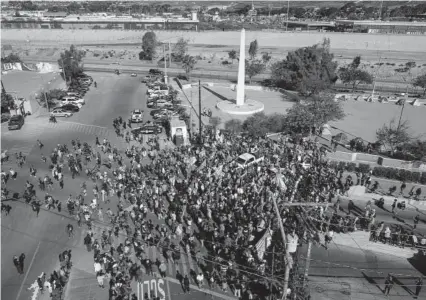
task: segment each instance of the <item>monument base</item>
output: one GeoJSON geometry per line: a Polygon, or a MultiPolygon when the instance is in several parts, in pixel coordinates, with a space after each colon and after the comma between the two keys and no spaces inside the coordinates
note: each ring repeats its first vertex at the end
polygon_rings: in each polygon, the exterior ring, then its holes
{"type": "Polygon", "coordinates": [[[236,115],[250,115],[264,110],[264,104],[260,102],[255,100],[247,99],[243,105],[238,105],[234,102],[229,100],[225,100],[220,102],[216,105],[217,108],[226,113],[236,115]]]}

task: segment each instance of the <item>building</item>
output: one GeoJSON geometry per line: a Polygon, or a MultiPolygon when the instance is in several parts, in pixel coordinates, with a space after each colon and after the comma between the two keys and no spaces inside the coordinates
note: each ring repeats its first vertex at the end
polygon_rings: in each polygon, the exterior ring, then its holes
{"type": "Polygon", "coordinates": [[[402,34],[426,34],[426,22],[396,22],[374,21],[367,20],[367,21],[341,20],[335,20],[336,29],[340,29],[340,31],[358,32],[365,33],[379,33],[402,34]]]}

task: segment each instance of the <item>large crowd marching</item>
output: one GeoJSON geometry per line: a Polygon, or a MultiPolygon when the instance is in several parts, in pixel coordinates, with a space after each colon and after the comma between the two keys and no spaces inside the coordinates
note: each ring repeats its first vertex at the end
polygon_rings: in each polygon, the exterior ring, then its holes
{"type": "MultiPolygon", "coordinates": [[[[103,288],[105,279],[109,279],[109,299],[134,300],[136,297],[131,288],[132,280],[142,281],[145,274],[152,275],[154,271],[165,277],[168,259],[178,264],[182,255],[190,255],[199,266],[200,274],[176,274],[185,292],[189,292],[190,277],[200,288],[206,282],[210,288],[218,287],[225,291],[229,288],[243,299],[260,299],[270,295],[270,282],[274,283],[272,293],[278,298],[282,292],[281,286],[269,275],[272,271],[266,259],[270,252],[260,252],[257,243],[268,231],[275,247],[283,249],[272,199],[278,203],[280,214],[290,238],[303,240],[312,237],[319,239],[318,232],[325,232],[325,247],[332,239],[334,231],[356,230],[360,227],[373,232],[375,213],[370,208],[367,217],[339,216],[339,195],[345,195],[353,183],[352,178],[343,178],[343,172],[331,167],[325,158],[325,148],[315,141],[299,137],[281,137],[277,140],[235,135],[206,129],[202,146],[184,146],[160,150],[158,137],[143,145],[138,138],[134,143],[128,133],[126,122],[120,117],[113,122],[117,135],[125,139],[128,148],[123,152],[104,138],[101,142],[97,137],[94,146],[75,140],[69,145],[57,145],[48,158],[41,156],[42,161],[50,165],[51,175],[38,176],[36,168],[30,165],[30,175],[37,180],[38,187],[44,194],[44,201],[37,198],[34,184],[27,180],[23,196],[38,217],[41,208],[62,210],[62,202],[50,195],[56,180],[60,188],[64,188],[64,170],[68,168],[72,178],[79,176],[86,178],[79,191],[69,197],[65,204],[69,214],[76,218],[78,227],[86,225],[90,229],[98,223],[108,226],[99,237],[90,232],[83,240],[88,250],[93,251],[94,265],[99,286],[103,288]],[[309,202],[334,203],[335,213],[331,214],[322,206],[310,211],[308,220],[302,217],[304,211],[291,209],[281,204],[301,200],[309,202]],[[239,168],[235,160],[239,155],[247,152],[262,156],[263,160],[246,168],[239,168]],[[162,255],[161,259],[153,261],[143,255],[145,247],[156,247],[162,255]],[[104,209],[106,204],[116,203],[117,210],[104,209]],[[124,243],[116,243],[121,235],[126,237],[124,243]]],[[[2,196],[8,197],[7,180],[16,178],[17,172],[11,168],[9,173],[2,172],[2,196]]],[[[362,174],[364,182],[371,183],[371,174],[362,174]]],[[[294,293],[300,287],[290,284],[290,291],[294,293]]],[[[69,237],[73,237],[73,225],[68,228],[69,237]]],[[[25,159],[18,155],[19,161],[25,163],[25,159]]],[[[40,150],[45,146],[38,140],[40,150]]]]}

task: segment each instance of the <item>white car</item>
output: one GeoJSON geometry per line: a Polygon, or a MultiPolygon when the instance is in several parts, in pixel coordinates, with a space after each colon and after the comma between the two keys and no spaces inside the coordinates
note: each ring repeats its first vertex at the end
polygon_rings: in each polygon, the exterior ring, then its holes
{"type": "Polygon", "coordinates": [[[139,109],[137,109],[132,112],[131,121],[135,123],[139,123],[143,122],[143,111],[139,109]]]}
{"type": "Polygon", "coordinates": [[[59,108],[55,108],[50,114],[51,116],[60,117],[69,117],[73,115],[73,113],[64,109],[59,108]]]}
{"type": "Polygon", "coordinates": [[[83,98],[79,98],[72,96],[67,96],[62,99],[62,103],[65,104],[71,103],[74,104],[80,103],[79,104],[83,105],[85,104],[85,100],[83,98]]]}
{"type": "Polygon", "coordinates": [[[137,77],[137,74],[136,73],[132,73],[131,76],[132,77],[137,77]]]}

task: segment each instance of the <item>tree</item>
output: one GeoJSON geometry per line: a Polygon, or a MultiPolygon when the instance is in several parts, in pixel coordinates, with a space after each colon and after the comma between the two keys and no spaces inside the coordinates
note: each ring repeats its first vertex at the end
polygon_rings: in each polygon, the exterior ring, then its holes
{"type": "Polygon", "coordinates": [[[361,56],[357,56],[353,59],[352,63],[347,66],[343,67],[342,66],[339,70],[340,79],[341,79],[343,83],[352,85],[352,91],[355,91],[355,89],[358,85],[362,83],[366,84],[370,84],[373,82],[373,78],[371,74],[366,71],[359,69],[360,61],[361,63],[361,56]]]}
{"type": "Polygon", "coordinates": [[[186,73],[188,78],[191,72],[194,68],[196,64],[196,60],[195,57],[189,55],[185,55],[182,61],[182,66],[186,73]]]}
{"type": "Polygon", "coordinates": [[[231,60],[233,65],[233,60],[237,59],[237,54],[236,50],[233,49],[229,51],[228,54],[228,55],[231,60]]]}
{"type": "Polygon", "coordinates": [[[144,59],[147,60],[153,60],[156,54],[156,49],[158,45],[156,34],[154,32],[150,31],[145,33],[142,39],[142,49],[144,53],[144,59]]]}
{"type": "Polygon", "coordinates": [[[59,67],[65,71],[61,75],[66,76],[65,81],[74,81],[77,77],[79,75],[83,72],[83,67],[82,60],[85,55],[85,52],[77,49],[74,45],[70,45],[70,50],[66,50],[60,54],[60,59],[58,59],[58,63],[59,67]]]}
{"type": "Polygon", "coordinates": [[[184,58],[188,51],[188,40],[181,37],[177,42],[173,50],[173,57],[175,61],[180,62],[184,58]]]}
{"type": "Polygon", "coordinates": [[[286,126],[295,132],[300,132],[307,131],[314,127],[318,128],[326,124],[331,121],[335,121],[343,119],[345,115],[341,103],[334,101],[334,94],[326,93],[322,93],[318,94],[312,95],[303,102],[296,103],[289,109],[287,111],[285,122],[286,126]]]}
{"type": "Polygon", "coordinates": [[[17,54],[11,53],[9,55],[3,58],[2,56],[1,61],[3,63],[14,63],[21,62],[21,61],[20,57],[17,54]]]}
{"type": "Polygon", "coordinates": [[[9,94],[1,92],[1,113],[10,112],[10,110],[15,109],[15,104],[13,96],[9,94]]]}
{"type": "Polygon", "coordinates": [[[74,2],[70,3],[67,7],[68,14],[69,13],[75,13],[79,12],[79,11],[81,7],[81,5],[79,3],[74,2]]]}
{"type": "Polygon", "coordinates": [[[426,73],[425,73],[418,76],[413,80],[412,85],[415,87],[419,87],[423,89],[423,96],[426,95],[426,73]]]}
{"type": "Polygon", "coordinates": [[[258,50],[258,44],[257,40],[255,40],[251,42],[249,48],[249,53],[250,57],[252,60],[256,57],[258,50]]]}
{"type": "Polygon", "coordinates": [[[317,44],[313,46],[300,48],[295,51],[289,52],[285,60],[279,61],[271,65],[271,79],[276,87],[299,91],[300,93],[308,96],[319,93],[328,89],[331,85],[335,83],[338,78],[336,73],[337,63],[333,60],[334,56],[330,52],[330,40],[324,39],[322,44],[317,44]]]}
{"type": "Polygon", "coordinates": [[[269,132],[268,121],[267,123],[267,118],[264,112],[259,112],[261,113],[256,113],[246,119],[243,123],[243,130],[247,132],[250,135],[254,137],[263,137],[269,132]]]}
{"type": "Polygon", "coordinates": [[[267,65],[271,59],[272,58],[270,54],[266,52],[265,52],[263,53],[262,54],[262,60],[265,65],[267,65]]]}
{"type": "Polygon", "coordinates": [[[218,126],[219,126],[222,121],[220,117],[211,117],[209,120],[210,125],[216,130],[218,126]]]}
{"type": "Polygon", "coordinates": [[[237,119],[231,119],[227,121],[226,121],[224,125],[225,129],[226,130],[227,130],[234,134],[242,131],[242,127],[243,125],[241,120],[237,119]]]}
{"type": "Polygon", "coordinates": [[[384,124],[381,128],[376,131],[376,135],[377,141],[381,143],[385,146],[388,146],[393,154],[398,146],[402,146],[402,145],[406,144],[412,140],[412,137],[409,132],[409,126],[407,121],[402,122],[399,126],[396,124],[395,119],[392,119],[388,125],[384,124]]]}
{"type": "Polygon", "coordinates": [[[265,64],[262,62],[264,61],[256,60],[246,60],[245,66],[245,70],[247,75],[249,78],[250,85],[252,81],[252,77],[253,77],[261,73],[265,70],[265,64]]]}

